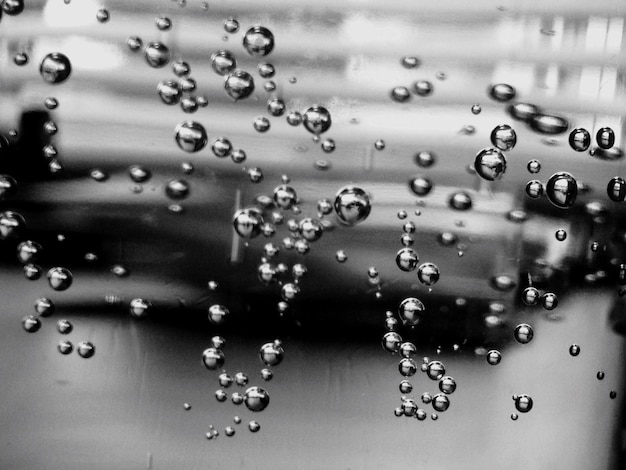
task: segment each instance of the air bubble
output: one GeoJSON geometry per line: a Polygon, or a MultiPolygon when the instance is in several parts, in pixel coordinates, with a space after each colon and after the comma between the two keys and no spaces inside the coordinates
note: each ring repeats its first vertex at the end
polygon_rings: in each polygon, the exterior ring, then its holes
{"type": "Polygon", "coordinates": [[[335,256],[336,260],[340,263],[344,263],[347,261],[348,257],[347,253],[343,250],[338,250],[335,254],[335,256]]]}
{"type": "Polygon", "coordinates": [[[69,59],[63,53],[50,53],[44,57],[40,65],[40,74],[45,81],[52,84],[58,84],[64,82],[70,76],[72,69],[69,59]]]}
{"type": "Polygon", "coordinates": [[[525,191],[528,197],[532,199],[537,199],[543,196],[544,192],[544,188],[542,183],[538,180],[531,180],[526,184],[525,191]]]}
{"type": "Polygon", "coordinates": [[[73,344],[69,341],[67,340],[63,340],[58,343],[57,348],[60,353],[64,355],[68,355],[72,353],[74,348],[73,344]]]}
{"type": "Polygon", "coordinates": [[[260,133],[264,133],[268,131],[270,128],[270,122],[268,118],[264,116],[260,116],[256,118],[255,118],[253,122],[253,126],[256,131],[260,133]]]}
{"type": "Polygon", "coordinates": [[[236,70],[231,72],[225,77],[224,86],[228,95],[235,100],[243,99],[249,97],[253,92],[255,87],[253,77],[247,72],[240,70],[236,70]]]}
{"type": "Polygon", "coordinates": [[[95,347],[92,343],[88,341],[86,341],[78,343],[77,348],[78,355],[85,359],[93,357],[95,354],[95,347]]]}
{"type": "Polygon", "coordinates": [[[409,187],[414,194],[418,196],[425,196],[429,194],[433,187],[431,180],[425,177],[417,176],[409,181],[409,187]]]}
{"type": "Polygon", "coordinates": [[[427,364],[426,368],[426,372],[428,376],[431,380],[440,380],[445,374],[445,368],[442,362],[438,361],[432,361],[427,364]]]}
{"type": "Polygon", "coordinates": [[[132,299],[130,303],[129,310],[130,314],[135,318],[142,318],[147,317],[152,306],[150,302],[140,298],[132,299]]]}
{"type": "Polygon", "coordinates": [[[369,216],[371,209],[371,205],[369,197],[365,191],[360,188],[353,186],[346,186],[337,193],[333,206],[338,217],[342,222],[348,225],[353,225],[364,221],[369,216]]]}
{"type": "Polygon", "coordinates": [[[43,317],[48,317],[52,315],[55,311],[55,306],[53,302],[47,298],[43,297],[36,300],[34,306],[35,312],[39,315],[43,317]]]}
{"type": "Polygon", "coordinates": [[[96,15],[97,21],[101,23],[105,23],[109,21],[110,17],[110,14],[108,10],[104,9],[101,9],[97,11],[96,15]]]}
{"type": "Polygon", "coordinates": [[[420,322],[425,311],[426,310],[424,305],[419,299],[412,297],[408,297],[403,300],[400,304],[398,308],[398,314],[404,325],[415,326],[420,322]]]}
{"type": "Polygon", "coordinates": [[[139,37],[135,36],[132,36],[127,39],[127,44],[129,48],[132,52],[137,52],[141,49],[143,45],[143,41],[139,37]]]}
{"type": "Polygon", "coordinates": [[[6,14],[10,16],[14,16],[18,15],[23,12],[24,8],[24,0],[4,0],[2,3],[2,9],[6,14]]]}
{"type": "Polygon", "coordinates": [[[561,117],[557,116],[542,114],[533,115],[529,122],[530,127],[535,131],[544,134],[553,135],[565,132],[569,126],[569,124],[567,120],[561,117]]]}
{"type": "Polygon", "coordinates": [[[159,42],[152,42],[145,47],[144,54],[145,59],[149,66],[156,68],[161,68],[165,66],[169,63],[170,59],[170,52],[168,48],[163,44],[159,42]]]}
{"type": "Polygon", "coordinates": [[[64,334],[68,334],[72,332],[73,330],[73,326],[71,322],[65,319],[60,319],[57,323],[57,329],[59,333],[64,334]]]}
{"type": "Polygon", "coordinates": [[[417,364],[414,359],[410,358],[402,358],[398,365],[398,369],[401,375],[406,377],[413,376],[417,371],[417,364]]]}
{"type": "Polygon", "coordinates": [[[492,130],[490,138],[493,145],[499,149],[505,151],[511,150],[515,147],[517,140],[516,134],[514,130],[508,125],[499,125],[492,130]]]}
{"type": "Polygon", "coordinates": [[[284,357],[284,350],[280,344],[276,342],[266,343],[260,348],[259,355],[261,362],[267,366],[276,366],[281,363],[284,357]]]}
{"type": "Polygon", "coordinates": [[[416,268],[419,261],[418,255],[413,249],[409,248],[403,248],[397,252],[396,259],[396,263],[398,267],[403,271],[408,272],[412,271],[416,268]]]}
{"type": "Polygon", "coordinates": [[[434,154],[430,152],[426,151],[420,151],[415,156],[415,161],[417,165],[423,168],[428,168],[434,165],[436,159],[434,154]]]}
{"type": "Polygon", "coordinates": [[[254,26],[245,33],[243,40],[243,45],[247,52],[253,57],[266,56],[270,54],[274,47],[274,37],[270,30],[261,26],[254,26]]]}
{"type": "Polygon", "coordinates": [[[228,309],[222,305],[218,304],[213,304],[215,305],[210,306],[208,310],[208,318],[210,322],[216,325],[222,324],[226,319],[230,313],[228,309]]]}
{"type": "Polygon", "coordinates": [[[215,370],[219,369],[223,367],[225,361],[225,357],[224,353],[220,349],[212,348],[207,348],[202,355],[202,360],[205,367],[210,370],[215,370]]]}
{"type": "MultiPolygon", "coordinates": [[[[331,116],[329,111],[324,107],[316,105],[316,106],[311,107],[304,113],[303,120],[304,127],[310,132],[316,135],[326,132],[331,126],[331,116]]],[[[289,115],[288,120],[289,122],[289,115]]]]}
{"type": "Polygon", "coordinates": [[[472,114],[477,115],[481,113],[482,109],[480,105],[478,104],[474,104],[473,106],[472,104],[471,110],[472,114]]]}
{"type": "Polygon", "coordinates": [[[156,27],[161,31],[169,31],[172,27],[172,22],[169,18],[162,16],[157,18],[156,17],[155,23],[156,27]]]}
{"type": "Polygon", "coordinates": [[[397,353],[402,343],[402,339],[400,335],[393,331],[385,333],[382,339],[382,346],[384,350],[390,353],[397,353]]]}
{"type": "MultiPolygon", "coordinates": [[[[486,148],[477,153],[474,163],[474,168],[479,176],[488,181],[492,181],[500,179],[504,174],[506,170],[506,159],[502,153],[498,149],[492,148],[486,148]]],[[[492,141],[493,139],[493,133],[492,135],[492,141]]]]}
{"type": "Polygon", "coordinates": [[[435,284],[439,279],[440,275],[439,268],[435,264],[431,263],[423,263],[418,269],[417,276],[419,280],[423,285],[430,286],[435,284]]]}
{"type": "Polygon", "coordinates": [[[247,389],[244,395],[244,402],[246,406],[249,410],[254,412],[258,412],[262,411],[269,405],[270,399],[268,392],[264,389],[260,387],[254,386],[247,389]]]}
{"type": "Polygon", "coordinates": [[[51,288],[57,291],[63,291],[67,289],[72,285],[73,279],[72,273],[66,268],[60,267],[54,267],[49,270],[47,274],[49,284],[51,288]]]}
{"type": "Polygon", "coordinates": [[[14,63],[18,66],[22,66],[27,65],[29,61],[29,57],[27,53],[23,52],[19,52],[14,55],[13,59],[14,63]]]}
{"type": "Polygon", "coordinates": [[[603,127],[598,130],[596,136],[596,141],[599,148],[606,150],[612,148],[615,142],[615,134],[613,130],[609,127],[603,127]]]}
{"type": "Polygon", "coordinates": [[[520,395],[515,397],[514,402],[515,400],[515,406],[518,411],[522,413],[527,413],[532,409],[533,405],[533,400],[530,396],[525,394],[520,395]]]}
{"type": "Polygon", "coordinates": [[[379,151],[380,151],[384,150],[386,145],[384,140],[380,139],[377,139],[374,144],[374,148],[379,151]]]}
{"type": "Polygon", "coordinates": [[[489,96],[496,101],[501,102],[506,102],[512,100],[516,96],[516,92],[515,88],[508,84],[500,83],[491,86],[489,90],[489,96]]]}
{"type": "Polygon", "coordinates": [[[502,357],[500,352],[498,350],[492,349],[487,352],[486,359],[488,363],[489,364],[493,366],[494,365],[498,365],[501,361],[502,357]]]}
{"type": "Polygon", "coordinates": [[[41,321],[36,316],[32,315],[27,315],[22,320],[22,326],[24,330],[30,333],[37,332],[41,327],[41,321]]]}
{"type": "MultiPolygon", "coordinates": [[[[438,412],[444,412],[448,409],[450,405],[450,401],[448,397],[444,394],[437,394],[433,397],[432,404],[433,408],[438,412]]],[[[432,418],[435,419],[436,414],[433,414],[432,418]]]]}
{"type": "Polygon", "coordinates": [[[532,340],[534,336],[534,332],[531,326],[527,324],[520,324],[515,327],[514,333],[514,337],[516,341],[522,344],[527,344],[532,340]]]}
{"type": "Polygon", "coordinates": [[[549,179],[546,185],[546,193],[549,199],[556,207],[563,208],[570,208],[574,203],[578,193],[578,186],[574,177],[570,174],[566,172],[559,172],[552,175],[549,179]]]}
{"type": "Polygon", "coordinates": [[[556,294],[549,292],[547,292],[541,296],[541,301],[542,307],[546,310],[551,310],[555,309],[558,305],[558,298],[556,294]]]}
{"type": "Polygon", "coordinates": [[[205,128],[199,123],[195,121],[185,121],[177,126],[175,130],[175,139],[179,147],[186,152],[192,153],[200,151],[206,146],[208,139],[205,128]]]}
{"type": "Polygon", "coordinates": [[[432,83],[426,80],[419,80],[414,83],[413,87],[413,91],[418,95],[423,97],[432,94],[433,90],[433,87],[432,83]]]}
{"type": "Polygon", "coordinates": [[[401,65],[406,68],[408,69],[412,69],[417,67],[420,65],[420,61],[417,57],[411,56],[406,56],[401,59],[401,65]]]}
{"type": "Polygon", "coordinates": [[[454,193],[450,196],[449,201],[449,207],[455,210],[461,211],[465,211],[471,209],[472,205],[472,201],[471,196],[467,193],[463,191],[458,192],[454,193]]]}
{"type": "Polygon", "coordinates": [[[570,355],[574,357],[578,356],[580,353],[580,346],[576,344],[572,344],[571,346],[570,344],[569,351],[570,355]]]}
{"type": "Polygon", "coordinates": [[[410,92],[407,87],[401,86],[397,86],[392,89],[390,94],[393,101],[400,103],[407,102],[411,96],[410,92]]]}
{"type": "Polygon", "coordinates": [[[591,137],[589,133],[586,129],[582,128],[577,128],[572,130],[569,136],[569,144],[572,149],[578,152],[582,152],[588,150],[591,143],[591,137]]]}

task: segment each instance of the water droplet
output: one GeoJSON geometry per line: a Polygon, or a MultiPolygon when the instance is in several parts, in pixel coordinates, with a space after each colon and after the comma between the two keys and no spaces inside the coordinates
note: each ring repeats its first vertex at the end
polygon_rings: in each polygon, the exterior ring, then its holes
{"type": "Polygon", "coordinates": [[[546,185],[546,193],[549,199],[556,207],[563,208],[570,208],[574,203],[578,193],[578,187],[575,178],[570,174],[566,172],[559,172],[552,175],[549,179],[546,185]]]}
{"type": "Polygon", "coordinates": [[[191,73],[191,69],[190,64],[186,62],[181,60],[177,60],[173,65],[172,69],[175,75],[179,77],[183,77],[188,75],[191,73]]]}
{"type": "Polygon", "coordinates": [[[530,396],[525,394],[520,395],[515,397],[514,402],[515,400],[515,406],[517,410],[522,413],[527,413],[532,409],[533,405],[533,400],[530,396]]]}
{"type": "Polygon", "coordinates": [[[440,380],[444,376],[445,372],[445,368],[443,364],[439,361],[430,361],[426,367],[426,372],[429,378],[433,380],[440,380]]]}
{"type": "Polygon", "coordinates": [[[335,257],[336,259],[339,263],[343,263],[347,261],[348,257],[347,253],[343,250],[339,250],[335,253],[335,257]]]}
{"type": "MultiPolygon", "coordinates": [[[[316,106],[311,107],[304,113],[303,120],[304,127],[310,132],[316,135],[324,133],[331,127],[331,116],[329,111],[324,107],[316,105],[316,106]]],[[[287,118],[289,123],[293,125],[289,120],[290,113],[287,118]]]]}
{"type": "Polygon", "coordinates": [[[471,110],[472,114],[477,115],[481,113],[482,109],[480,105],[481,104],[474,104],[473,106],[472,104],[471,110]]]}
{"type": "Polygon", "coordinates": [[[510,85],[502,83],[500,83],[491,86],[489,90],[489,96],[496,101],[501,102],[506,102],[512,100],[516,96],[516,92],[515,88],[510,85]]]}
{"type": "Polygon", "coordinates": [[[435,163],[436,159],[434,154],[430,152],[426,151],[420,151],[415,156],[415,161],[417,165],[423,168],[427,168],[431,167],[435,163]]]}
{"type": "Polygon", "coordinates": [[[141,49],[143,45],[143,41],[139,37],[135,36],[132,36],[127,39],[127,44],[129,48],[132,52],[137,52],[141,49]]]}
{"type": "Polygon", "coordinates": [[[32,315],[27,315],[22,320],[22,325],[25,331],[32,333],[37,332],[41,327],[41,321],[36,316],[32,315]]]}
{"type": "Polygon", "coordinates": [[[398,314],[404,325],[416,326],[421,320],[424,313],[426,309],[423,303],[419,299],[412,297],[408,297],[403,300],[400,304],[398,310],[398,314]]]}
{"type": "Polygon", "coordinates": [[[408,272],[412,271],[416,268],[419,261],[418,255],[413,249],[409,248],[403,248],[398,251],[396,257],[396,263],[398,267],[403,271],[408,272]]]}
{"type": "Polygon", "coordinates": [[[71,286],[73,279],[72,273],[68,269],[61,267],[54,267],[49,270],[47,274],[49,284],[51,288],[57,291],[63,291],[67,289],[71,286]]]}
{"type": "Polygon", "coordinates": [[[165,188],[165,192],[168,197],[175,200],[184,199],[189,195],[190,190],[189,185],[185,180],[179,179],[175,179],[168,182],[165,188]]]}
{"type": "Polygon", "coordinates": [[[452,194],[449,199],[449,205],[452,209],[460,211],[465,211],[471,209],[472,205],[472,201],[471,197],[468,193],[461,191],[452,194]]]}
{"type": "Polygon", "coordinates": [[[215,304],[210,306],[208,310],[208,318],[211,323],[218,325],[224,323],[230,312],[225,306],[219,304],[215,304]]]}
{"type": "Polygon", "coordinates": [[[86,359],[93,357],[95,354],[95,347],[92,343],[88,341],[86,341],[78,343],[77,348],[78,355],[86,359]]]}
{"type": "Polygon", "coordinates": [[[536,174],[540,172],[541,168],[541,164],[538,160],[534,159],[530,160],[527,165],[527,170],[532,174],[536,174]]]}
{"type": "Polygon", "coordinates": [[[2,9],[6,14],[10,16],[14,16],[18,15],[23,12],[24,8],[24,0],[4,0],[2,3],[2,9]]]}
{"type": "Polygon", "coordinates": [[[430,179],[421,176],[417,176],[409,181],[409,187],[414,194],[420,196],[425,196],[429,194],[432,189],[433,185],[430,179]]]}
{"type": "Polygon", "coordinates": [[[53,97],[49,97],[45,98],[44,103],[45,107],[50,110],[53,110],[57,108],[59,103],[57,99],[53,97]]]}
{"type": "Polygon", "coordinates": [[[129,311],[131,315],[135,318],[144,318],[148,315],[150,310],[152,306],[150,302],[140,298],[132,299],[129,306],[129,311]]]}
{"type": "Polygon", "coordinates": [[[268,392],[264,389],[260,387],[254,386],[247,389],[244,395],[244,402],[246,406],[249,410],[254,412],[258,412],[262,411],[269,405],[270,399],[268,392]]]}
{"type": "Polygon", "coordinates": [[[109,21],[110,17],[109,11],[105,9],[101,9],[97,11],[96,15],[97,21],[101,23],[105,23],[109,21]]]}
{"type": "Polygon", "coordinates": [[[406,56],[401,59],[401,62],[402,66],[408,69],[412,69],[418,67],[421,63],[419,59],[413,56],[406,56]]]}
{"type": "Polygon", "coordinates": [[[544,188],[542,183],[538,180],[531,180],[526,184],[525,191],[528,197],[532,199],[537,199],[543,196],[544,192],[544,188]]]}
{"type": "Polygon", "coordinates": [[[393,331],[385,333],[382,339],[382,346],[385,351],[392,353],[397,353],[402,343],[402,339],[400,335],[393,331]]]}
{"type": "Polygon", "coordinates": [[[516,134],[514,130],[508,125],[498,125],[492,130],[490,138],[493,145],[501,150],[506,151],[513,149],[516,144],[517,140],[516,134]]]}
{"type": "Polygon", "coordinates": [[[168,18],[163,16],[159,16],[161,17],[156,18],[155,23],[156,27],[161,31],[168,31],[170,30],[172,26],[172,21],[168,18]]]}
{"type": "MultiPolygon", "coordinates": [[[[502,153],[498,149],[492,148],[485,148],[476,155],[474,166],[476,173],[484,179],[490,181],[498,180],[503,176],[506,170],[506,159],[502,153]]],[[[492,134],[492,142],[493,140],[493,132],[492,134]]]]}
{"type": "Polygon", "coordinates": [[[225,75],[231,72],[236,69],[237,65],[237,61],[232,53],[226,50],[220,50],[215,52],[211,56],[211,64],[212,68],[217,74],[221,75],[225,75]]]}
{"type": "Polygon", "coordinates": [[[225,77],[224,86],[228,95],[235,100],[243,99],[249,97],[253,92],[255,87],[253,77],[247,72],[240,70],[236,70],[231,72],[225,77]]]}
{"type": "Polygon", "coordinates": [[[558,116],[542,114],[539,114],[532,116],[529,122],[531,129],[539,133],[553,135],[565,132],[569,126],[569,122],[565,119],[558,116]]]}
{"type": "Polygon", "coordinates": [[[516,341],[522,344],[526,344],[530,342],[533,338],[534,332],[531,326],[527,324],[519,324],[514,331],[514,337],[516,341]]]}
{"type": "Polygon", "coordinates": [[[165,66],[169,63],[170,59],[170,52],[168,48],[163,44],[159,42],[152,42],[145,47],[144,54],[145,59],[149,66],[156,68],[161,68],[165,66]]]}
{"type": "Polygon", "coordinates": [[[426,80],[417,80],[413,85],[413,90],[417,95],[422,96],[427,96],[431,94],[433,90],[433,86],[432,83],[426,80]]]}
{"type": "Polygon", "coordinates": [[[423,263],[418,269],[417,276],[419,280],[423,285],[430,286],[435,284],[439,279],[440,275],[439,268],[435,264],[431,263],[423,263]]]}
{"type": "Polygon", "coordinates": [[[253,420],[249,422],[248,427],[251,432],[255,433],[259,431],[260,429],[260,424],[256,421],[253,420]]]}
{"type": "Polygon", "coordinates": [[[274,37],[270,30],[261,26],[253,26],[245,34],[243,40],[243,46],[250,55],[256,57],[269,55],[272,51],[275,44],[274,37]]]}
{"type": "Polygon", "coordinates": [[[432,404],[433,408],[438,412],[444,412],[448,409],[450,405],[450,401],[448,397],[444,394],[437,394],[433,397],[432,404]]]}
{"type": "Polygon", "coordinates": [[[261,362],[267,366],[276,366],[281,363],[284,357],[284,350],[281,346],[276,344],[276,342],[272,342],[264,344],[260,349],[259,355],[261,362]]]}
{"type": "Polygon", "coordinates": [[[410,358],[404,358],[400,360],[398,365],[398,369],[401,375],[406,377],[413,376],[417,371],[417,364],[414,359],[410,358]]]}
{"type": "Polygon", "coordinates": [[[397,86],[392,89],[390,94],[393,101],[401,103],[407,102],[410,99],[411,95],[407,87],[401,86],[397,86]]]}
{"type": "Polygon", "coordinates": [[[492,349],[487,352],[486,358],[487,362],[491,365],[496,365],[500,363],[502,358],[501,354],[498,350],[492,349]]]}
{"type": "Polygon", "coordinates": [[[270,128],[270,122],[268,118],[264,116],[259,116],[254,119],[253,124],[254,129],[258,132],[263,133],[267,132],[270,128]]]}
{"type": "Polygon", "coordinates": [[[268,381],[272,380],[273,376],[273,372],[269,369],[265,368],[261,370],[261,377],[264,381],[268,381]]]}
{"type": "Polygon", "coordinates": [[[596,136],[596,140],[598,147],[606,150],[612,148],[615,142],[615,134],[613,130],[609,127],[603,127],[598,130],[596,136]]]}
{"type": "Polygon", "coordinates": [[[225,356],[222,350],[215,348],[207,348],[202,355],[202,359],[203,363],[207,369],[212,370],[216,370],[222,368],[224,364],[225,360],[225,356]]]}
{"type": "Polygon", "coordinates": [[[73,330],[73,326],[70,321],[69,321],[65,319],[60,319],[57,323],[57,329],[59,333],[64,334],[68,334],[72,332],[73,330]]]}
{"type": "Polygon", "coordinates": [[[74,346],[73,348],[73,344],[69,341],[67,340],[63,340],[58,343],[57,348],[60,353],[64,355],[68,355],[73,352],[74,346]]]}
{"type": "Polygon", "coordinates": [[[132,181],[139,183],[143,183],[149,180],[151,176],[151,172],[146,168],[140,165],[132,165],[129,169],[129,175],[132,181]]]}
{"type": "Polygon", "coordinates": [[[572,130],[569,136],[569,144],[572,149],[576,151],[581,152],[588,150],[591,143],[591,137],[589,133],[586,129],[582,128],[577,128],[572,130]]]}
{"type": "Polygon", "coordinates": [[[58,84],[63,82],[70,76],[72,69],[69,59],[63,53],[50,53],[44,57],[40,65],[40,74],[45,81],[52,84],[58,84]]]}
{"type": "Polygon", "coordinates": [[[177,126],[175,130],[175,140],[179,147],[186,152],[192,153],[200,151],[206,146],[208,139],[205,128],[199,123],[195,121],[184,121],[177,126]]]}
{"type": "Polygon", "coordinates": [[[353,225],[362,222],[369,216],[371,209],[370,199],[366,192],[360,188],[353,186],[346,186],[338,191],[333,205],[336,213],[341,222],[349,225],[353,225]]]}
{"type": "Polygon", "coordinates": [[[19,52],[14,55],[13,59],[14,63],[18,66],[23,66],[29,63],[29,57],[27,53],[25,52],[19,52]]]}

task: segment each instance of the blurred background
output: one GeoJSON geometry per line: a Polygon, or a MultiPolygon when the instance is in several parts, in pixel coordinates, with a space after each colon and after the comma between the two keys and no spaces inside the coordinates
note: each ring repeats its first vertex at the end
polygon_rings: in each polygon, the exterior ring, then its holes
{"type": "Polygon", "coordinates": [[[577,2],[561,1],[327,2],[291,5],[283,1],[193,1],[3,0],[0,22],[0,251],[1,265],[0,468],[365,468],[622,469],[625,444],[623,398],[625,244],[623,162],[626,100],[625,5],[619,1],[577,2]],[[263,387],[271,397],[269,407],[256,413],[247,398],[251,386],[263,387]],[[276,341],[280,365],[259,353],[262,345],[276,341]],[[319,132],[318,106],[328,111],[330,127],[319,132]],[[418,299],[416,311],[402,310],[406,298],[418,299]],[[223,350],[225,362],[206,360],[223,350]],[[484,148],[493,159],[476,159],[484,148]]]}

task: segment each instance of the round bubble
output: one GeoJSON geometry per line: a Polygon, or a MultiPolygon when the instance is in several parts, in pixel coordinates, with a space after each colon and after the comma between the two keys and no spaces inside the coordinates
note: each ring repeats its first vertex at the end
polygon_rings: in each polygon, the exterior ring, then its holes
{"type": "Polygon", "coordinates": [[[403,358],[398,365],[398,369],[401,375],[406,377],[413,376],[417,371],[417,364],[414,359],[410,358],[403,358]]]}
{"type": "Polygon", "coordinates": [[[527,344],[532,340],[534,336],[534,332],[531,326],[528,324],[523,323],[516,326],[514,333],[514,337],[516,341],[522,344],[527,344]]]}
{"type": "Polygon", "coordinates": [[[500,83],[491,86],[489,90],[489,96],[496,101],[501,102],[506,102],[512,100],[516,96],[516,92],[515,88],[508,84],[500,83]]]}
{"type": "Polygon", "coordinates": [[[370,199],[367,193],[360,188],[353,186],[347,186],[339,190],[335,198],[334,207],[336,213],[340,221],[348,225],[353,225],[362,222],[369,216],[371,209],[370,199]]]}
{"type": "Polygon", "coordinates": [[[244,394],[244,402],[246,406],[249,410],[254,412],[258,412],[262,411],[269,405],[270,399],[268,392],[264,389],[260,387],[254,386],[247,389],[244,394]]]}
{"type": "Polygon", "coordinates": [[[546,185],[546,195],[553,205],[560,208],[569,208],[575,203],[578,192],[578,188],[576,180],[570,173],[564,172],[559,172],[552,175],[549,179],[546,185]]]}
{"type": "Polygon", "coordinates": [[[492,349],[487,352],[486,359],[489,365],[496,365],[500,363],[502,358],[501,354],[498,350],[492,349]]]}
{"type": "Polygon", "coordinates": [[[616,176],[611,179],[607,185],[607,193],[610,199],[615,202],[623,202],[626,198],[626,181],[624,178],[616,176]]]}
{"type": "Polygon", "coordinates": [[[63,82],[68,79],[72,71],[72,67],[68,57],[61,53],[50,53],[44,57],[40,65],[40,74],[46,82],[53,84],[58,84],[63,82]]]}
{"type": "Polygon", "coordinates": [[[49,298],[43,297],[36,300],[34,304],[34,308],[36,313],[43,317],[47,317],[52,315],[55,311],[55,306],[53,302],[49,298]]]}
{"type": "Polygon", "coordinates": [[[304,127],[310,132],[316,135],[326,132],[331,126],[332,122],[330,112],[324,107],[316,105],[316,106],[311,107],[304,113],[303,120],[304,127]]]}
{"type": "Polygon", "coordinates": [[[183,150],[190,153],[194,153],[200,151],[206,146],[208,139],[205,128],[199,123],[195,121],[185,121],[178,125],[175,130],[175,139],[178,146],[183,150]]]}
{"type": "Polygon", "coordinates": [[[579,355],[580,353],[580,346],[576,344],[572,344],[571,346],[570,344],[569,351],[570,355],[574,357],[579,355]]]}
{"type": "Polygon", "coordinates": [[[260,234],[264,223],[264,221],[260,211],[253,207],[242,209],[236,212],[233,218],[233,225],[238,235],[244,238],[254,238],[260,234]]]}
{"type": "Polygon", "coordinates": [[[267,366],[275,366],[281,363],[284,357],[284,350],[280,344],[276,344],[276,342],[270,342],[272,343],[267,343],[261,346],[259,353],[260,361],[267,366]]]}
{"type": "Polygon", "coordinates": [[[450,405],[450,401],[448,397],[444,394],[437,394],[433,397],[432,401],[432,405],[434,409],[438,412],[444,412],[448,409],[450,405]]]}
{"type": "Polygon", "coordinates": [[[569,126],[569,122],[565,119],[559,116],[540,114],[532,116],[529,122],[531,129],[539,133],[551,135],[559,134],[565,132],[569,126]]]}
{"type": "Polygon", "coordinates": [[[214,348],[207,348],[202,355],[202,361],[205,367],[210,370],[216,370],[222,368],[224,364],[225,360],[225,356],[222,350],[214,348]]]}
{"type": "Polygon", "coordinates": [[[433,185],[430,179],[421,176],[417,176],[409,181],[409,187],[413,193],[419,196],[425,196],[429,194],[432,189],[433,185]]]}
{"type": "Polygon", "coordinates": [[[609,127],[603,127],[598,130],[596,136],[596,140],[598,147],[606,150],[612,148],[615,142],[615,134],[613,130],[609,127]]]}
{"type": "Polygon", "coordinates": [[[396,263],[399,269],[403,271],[408,272],[412,271],[416,268],[419,261],[418,255],[416,251],[410,248],[402,248],[397,252],[396,259],[396,263]]]}
{"type": "Polygon", "coordinates": [[[539,298],[539,290],[536,288],[531,286],[524,289],[522,293],[522,300],[525,304],[529,306],[533,306],[537,305],[539,298]]]}
{"type": "Polygon", "coordinates": [[[215,304],[210,306],[208,310],[208,318],[210,322],[217,325],[221,324],[225,321],[229,314],[229,310],[224,306],[219,304],[215,304]]]}
{"type": "Polygon", "coordinates": [[[452,194],[448,201],[450,208],[459,211],[464,211],[468,210],[472,208],[472,201],[471,196],[467,193],[463,191],[459,191],[452,194]]]}
{"type": "Polygon", "coordinates": [[[83,358],[90,358],[94,356],[95,354],[95,347],[92,343],[88,341],[86,341],[78,343],[77,347],[77,351],[79,355],[83,358]]]}
{"type": "Polygon", "coordinates": [[[68,355],[72,352],[74,348],[72,343],[71,342],[66,340],[63,340],[58,343],[57,348],[60,353],[64,355],[68,355]]]}
{"type": "Polygon", "coordinates": [[[506,151],[510,150],[514,148],[517,142],[516,132],[508,125],[497,125],[492,131],[490,136],[492,144],[496,147],[501,150],[506,151]]]}
{"type": "Polygon", "coordinates": [[[504,174],[506,170],[506,158],[500,150],[493,148],[485,148],[476,155],[474,163],[474,168],[479,176],[488,181],[492,181],[500,179],[504,174]]]}
{"type": "Polygon", "coordinates": [[[445,367],[443,363],[439,361],[431,361],[427,364],[426,371],[429,378],[433,380],[440,380],[445,374],[445,367]]]}
{"type": "Polygon", "coordinates": [[[412,297],[408,297],[403,300],[400,304],[398,308],[398,314],[404,325],[414,326],[418,324],[421,320],[424,313],[426,309],[423,303],[419,299],[412,297]]]}
{"type": "Polygon", "coordinates": [[[32,315],[27,315],[22,320],[22,326],[24,330],[30,333],[37,332],[41,327],[41,321],[36,316],[32,315]]]}
{"type": "Polygon", "coordinates": [[[572,149],[578,152],[582,152],[588,150],[591,143],[591,137],[589,133],[586,129],[582,128],[577,128],[572,130],[569,136],[569,144],[572,149]]]}
{"type": "Polygon", "coordinates": [[[515,406],[518,411],[522,413],[528,412],[532,409],[533,405],[533,400],[530,396],[525,394],[522,394],[515,397],[515,406]]]}
{"type": "Polygon", "coordinates": [[[319,220],[312,218],[305,218],[300,221],[299,226],[299,232],[304,239],[312,242],[316,241],[320,239],[323,233],[323,229],[322,225],[319,220]]]}
{"type": "Polygon", "coordinates": [[[431,263],[423,263],[418,269],[417,276],[419,280],[423,285],[430,286],[435,284],[439,279],[440,275],[439,268],[435,264],[431,263]]]}
{"type": "Polygon", "coordinates": [[[144,56],[146,61],[151,67],[156,68],[161,68],[165,66],[169,63],[170,59],[170,52],[167,46],[159,42],[152,42],[146,46],[144,52],[144,56]]]}
{"type": "Polygon", "coordinates": [[[132,316],[136,318],[142,318],[147,317],[151,308],[151,304],[150,302],[140,298],[137,298],[130,301],[129,311],[132,316]]]}
{"type": "Polygon", "coordinates": [[[537,199],[543,196],[544,192],[544,188],[542,183],[538,180],[531,180],[526,184],[525,191],[528,197],[532,199],[537,199]]]}
{"type": "Polygon", "coordinates": [[[51,288],[57,291],[63,291],[69,288],[72,284],[73,280],[73,276],[71,272],[66,268],[60,267],[54,267],[49,270],[47,274],[49,284],[51,288]]]}
{"type": "Polygon", "coordinates": [[[241,70],[236,70],[231,72],[225,77],[224,84],[225,89],[228,95],[235,100],[243,99],[248,97],[254,92],[254,78],[248,73],[241,70]]]}
{"type": "Polygon", "coordinates": [[[269,55],[274,48],[275,43],[273,34],[270,30],[262,26],[253,26],[245,34],[243,40],[243,45],[246,51],[253,57],[263,57],[269,55]]]}

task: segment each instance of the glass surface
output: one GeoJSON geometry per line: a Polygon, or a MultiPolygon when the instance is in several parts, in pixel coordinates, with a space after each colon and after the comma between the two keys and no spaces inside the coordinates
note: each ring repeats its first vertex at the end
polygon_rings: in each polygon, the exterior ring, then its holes
{"type": "Polygon", "coordinates": [[[625,2],[611,0],[589,2],[552,1],[336,2],[141,0],[3,0],[0,22],[0,354],[0,468],[133,469],[234,468],[623,469],[626,250],[624,148],[626,101],[625,2]]]}

